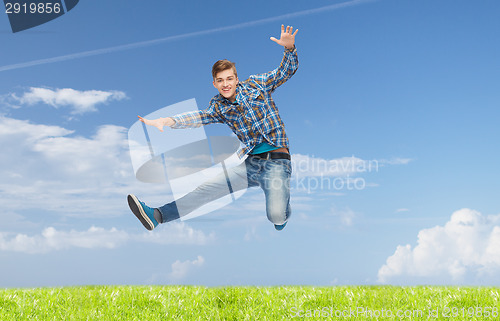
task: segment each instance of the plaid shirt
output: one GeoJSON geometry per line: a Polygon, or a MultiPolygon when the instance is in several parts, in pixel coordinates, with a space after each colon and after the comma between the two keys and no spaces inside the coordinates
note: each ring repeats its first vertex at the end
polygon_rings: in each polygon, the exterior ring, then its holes
{"type": "Polygon", "coordinates": [[[228,125],[242,143],[242,147],[238,151],[238,156],[241,158],[248,153],[259,143],[266,142],[278,147],[289,147],[288,139],[285,132],[285,128],[271,95],[274,90],[288,80],[296,71],[298,67],[298,60],[296,48],[289,50],[285,50],[283,59],[279,67],[267,73],[251,76],[245,81],[238,83],[236,90],[236,102],[232,102],[219,94],[213,97],[207,109],[179,114],[172,117],[176,123],[172,128],[191,128],[213,123],[223,123],[228,125]]]}

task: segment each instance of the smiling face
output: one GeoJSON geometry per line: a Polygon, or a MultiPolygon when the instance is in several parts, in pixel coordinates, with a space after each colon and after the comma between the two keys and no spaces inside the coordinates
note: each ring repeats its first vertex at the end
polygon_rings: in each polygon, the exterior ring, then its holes
{"type": "Polygon", "coordinates": [[[236,98],[236,88],[238,81],[238,79],[233,69],[234,68],[230,68],[219,72],[215,75],[213,83],[214,86],[219,92],[222,96],[231,101],[234,102],[236,98]]]}

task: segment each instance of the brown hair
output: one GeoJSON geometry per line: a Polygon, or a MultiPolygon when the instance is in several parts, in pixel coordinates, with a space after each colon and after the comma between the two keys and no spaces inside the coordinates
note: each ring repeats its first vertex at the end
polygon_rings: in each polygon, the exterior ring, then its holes
{"type": "Polygon", "coordinates": [[[222,59],[224,60],[220,60],[215,63],[212,68],[212,73],[213,79],[215,79],[217,74],[218,73],[225,70],[230,69],[232,69],[236,77],[237,77],[237,71],[236,73],[235,63],[232,62],[226,59],[222,59]]]}

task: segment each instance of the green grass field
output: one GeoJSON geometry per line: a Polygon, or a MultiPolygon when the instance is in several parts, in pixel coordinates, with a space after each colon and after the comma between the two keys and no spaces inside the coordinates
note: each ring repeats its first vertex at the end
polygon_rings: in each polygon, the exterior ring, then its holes
{"type": "Polygon", "coordinates": [[[498,320],[500,311],[499,296],[500,288],[486,287],[431,287],[355,286],[321,287],[288,286],[274,287],[219,287],[177,286],[86,286],[77,287],[22,289],[8,289],[0,290],[0,320],[200,320],[359,320],[498,320]]]}

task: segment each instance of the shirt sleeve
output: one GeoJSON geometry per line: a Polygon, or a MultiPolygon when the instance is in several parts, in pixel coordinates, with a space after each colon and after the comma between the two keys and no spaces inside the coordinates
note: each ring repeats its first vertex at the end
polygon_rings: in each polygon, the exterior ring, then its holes
{"type": "Polygon", "coordinates": [[[213,123],[218,123],[222,122],[218,116],[215,110],[215,104],[214,99],[211,99],[210,105],[207,109],[182,113],[171,117],[171,118],[175,120],[175,124],[171,128],[177,129],[192,128],[200,127],[200,126],[213,123]]]}
{"type": "Polygon", "coordinates": [[[274,70],[267,73],[250,76],[250,78],[262,87],[265,91],[272,92],[278,87],[284,83],[293,76],[298,68],[298,60],[297,49],[295,47],[291,50],[285,49],[284,55],[281,63],[279,67],[274,70]]]}

